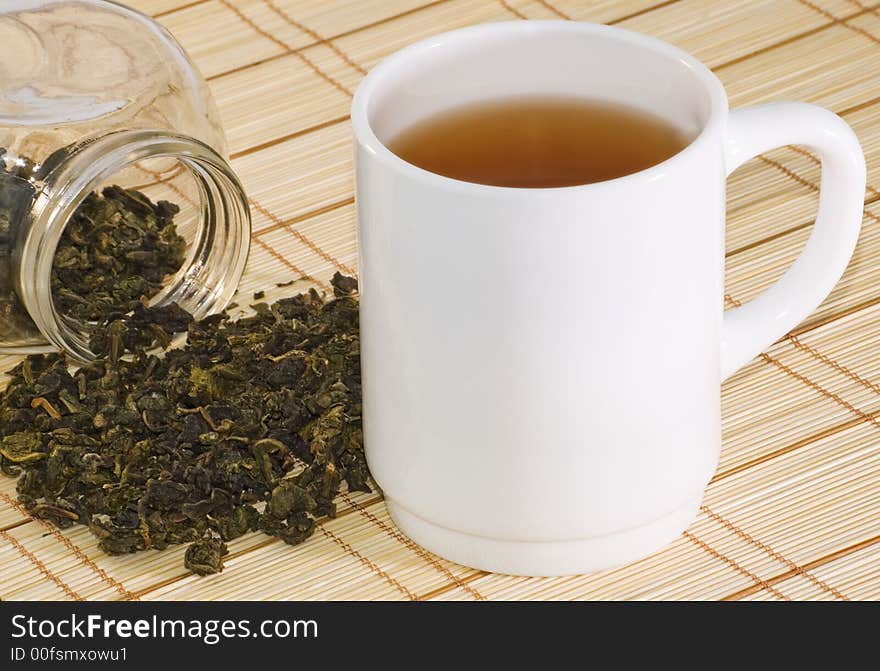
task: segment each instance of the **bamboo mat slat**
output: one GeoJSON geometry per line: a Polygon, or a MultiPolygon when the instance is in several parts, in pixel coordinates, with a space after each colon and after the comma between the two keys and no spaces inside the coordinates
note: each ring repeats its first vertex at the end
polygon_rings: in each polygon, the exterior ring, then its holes
{"type": "Polygon", "coordinates": [[[569,19],[585,21],[606,22],[619,21],[622,17],[641,14],[650,11],[664,3],[660,0],[635,0],[628,2],[618,2],[614,0],[597,0],[587,3],[576,0],[561,0],[550,3],[539,0],[511,0],[505,3],[507,11],[517,18],[538,19],[569,19]]]}
{"type": "Polygon", "coordinates": [[[28,520],[27,514],[16,505],[15,496],[15,479],[0,476],[0,529],[7,529],[22,523],[28,520]]]}
{"type": "Polygon", "coordinates": [[[261,30],[291,48],[297,49],[320,42],[325,38],[333,38],[419,9],[429,4],[432,0],[389,0],[347,3],[312,0],[304,2],[300,0],[253,0],[247,1],[215,0],[220,3],[239,11],[261,30]]]}
{"type": "Polygon", "coordinates": [[[876,76],[877,50],[879,46],[875,35],[880,35],[880,17],[870,12],[852,21],[847,25],[835,24],[804,39],[785,44],[728,66],[715,70],[727,89],[732,106],[782,99],[801,100],[840,110],[880,95],[880,81],[876,76]]]}
{"type": "Polygon", "coordinates": [[[196,0],[128,0],[125,4],[148,15],[153,16],[174,11],[191,4],[196,0]]]}
{"type": "MultiPolygon", "coordinates": [[[[291,57],[257,65],[210,82],[217,99],[230,144],[230,150],[234,154],[248,149],[318,125],[329,118],[335,118],[347,114],[350,103],[350,95],[322,78],[311,69],[306,61],[291,57]],[[262,113],[256,117],[253,113],[254,107],[259,107],[262,113]]],[[[302,55],[307,59],[313,50],[307,48],[302,55]]]]}
{"type": "MultiPolygon", "coordinates": [[[[728,597],[789,571],[811,574],[802,564],[821,561],[832,548],[841,548],[878,535],[880,527],[873,505],[880,489],[880,480],[876,471],[872,479],[859,477],[865,467],[880,467],[880,451],[874,448],[878,435],[871,435],[866,446],[858,429],[852,429],[845,441],[829,441],[811,452],[795,452],[768,463],[765,467],[710,485],[700,518],[680,541],[647,559],[627,567],[590,576],[550,579],[527,579],[487,574],[469,584],[488,598],[619,598],[621,588],[633,599],[712,599],[728,597]],[[851,485],[859,479],[865,483],[857,492],[851,485]],[[828,544],[829,539],[844,541],[841,545],[828,544]],[[841,456],[841,447],[850,448],[841,456]]],[[[779,590],[778,599],[793,598],[779,590]]],[[[457,599],[460,594],[446,594],[457,599]]]]}
{"type": "MultiPolygon", "coordinates": [[[[880,579],[880,544],[872,544],[862,549],[817,567],[810,571],[815,577],[827,584],[836,584],[841,592],[855,600],[876,598],[876,586],[880,579]]],[[[776,583],[778,589],[790,595],[792,599],[807,600],[836,600],[835,595],[813,582],[797,574],[776,583]]],[[[741,600],[771,600],[775,597],[764,588],[743,596],[741,600]]]]}
{"type": "Polygon", "coordinates": [[[818,200],[817,191],[819,168],[809,157],[796,153],[792,148],[781,148],[765,153],[762,160],[750,161],[733,173],[729,180],[726,247],[726,253],[729,258],[741,250],[757,245],[764,241],[783,234],[795,228],[809,226],[812,222],[818,200]]]}
{"type": "MultiPolygon", "coordinates": [[[[378,502],[353,514],[326,524],[307,545],[302,546],[304,569],[284,580],[240,581],[231,580],[229,586],[217,584],[219,589],[229,589],[228,596],[218,598],[279,599],[311,598],[316,599],[344,598],[351,593],[351,582],[366,578],[364,598],[408,599],[431,592],[448,584],[462,582],[476,571],[433,557],[430,563],[425,561],[426,552],[400,534],[389,519],[383,503],[378,502]]],[[[198,598],[203,587],[198,577],[190,577],[180,582],[151,594],[149,598],[184,600],[198,598]]],[[[257,561],[264,571],[267,565],[276,565],[280,574],[288,566],[290,549],[276,542],[259,557],[252,553],[240,559],[245,565],[257,561]]],[[[229,563],[230,570],[236,566],[235,560],[229,563]]],[[[221,575],[218,583],[224,582],[221,575]]]]}
{"type": "MultiPolygon", "coordinates": [[[[840,282],[821,306],[794,331],[801,332],[812,328],[865,303],[877,298],[878,267],[876,254],[880,232],[880,202],[867,205],[858,245],[852,260],[840,282]]],[[[809,235],[809,228],[802,228],[785,235],[728,258],[728,292],[742,302],[760,293],[761,289],[780,276],[797,255],[809,235]]]]}
{"type": "MultiPolygon", "coordinates": [[[[285,53],[286,49],[275,41],[247,27],[243,29],[241,16],[235,10],[243,13],[245,8],[219,2],[207,2],[176,11],[161,18],[162,22],[188,49],[188,44],[198,43],[199,66],[205,76],[210,77],[247,64],[285,53]],[[210,30],[205,30],[205,26],[210,26],[210,30]]],[[[263,3],[255,1],[239,3],[243,5],[254,5],[269,12],[263,3]]]]}
{"type": "Polygon", "coordinates": [[[47,577],[46,570],[40,559],[29,550],[25,548],[8,531],[0,531],[0,560],[7,569],[4,573],[3,588],[5,593],[20,584],[27,584],[33,586],[30,592],[34,594],[33,599],[57,601],[68,600],[82,600],[81,596],[63,583],[47,577]],[[41,585],[38,596],[35,589],[37,585],[41,585]]]}
{"type": "MultiPolygon", "coordinates": [[[[208,77],[227,130],[234,164],[250,196],[255,232],[248,268],[236,298],[245,310],[254,291],[267,290],[268,300],[313,286],[325,289],[333,271],[358,271],[349,108],[351,95],[367,70],[391,52],[435,32],[486,21],[555,18],[607,22],[661,37],[689,50],[715,69],[735,106],[780,99],[808,100],[840,112],[859,134],[868,162],[867,206],[856,254],[839,286],[807,321],[725,382],[722,395],[723,445],[719,469],[707,492],[702,511],[688,532],[666,549],[630,566],[589,576],[531,579],[486,574],[433,557],[396,531],[378,494],[343,495],[337,519],[322,521],[314,537],[296,549],[256,533],[233,541],[225,573],[208,578],[193,577],[182,566],[183,547],[122,557],[104,556],[92,535],[82,527],[61,531],[29,518],[15,501],[15,481],[0,477],[0,559],[9,569],[0,580],[3,599],[467,599],[759,599],[880,599],[880,355],[880,96],[880,3],[869,0],[598,0],[366,0],[357,3],[321,0],[129,0],[133,7],[156,17],[178,37],[208,77]],[[302,277],[292,288],[274,285],[302,277]]],[[[742,167],[729,180],[726,285],[728,307],[756,296],[786,269],[804,244],[814,217],[820,173],[816,158],[800,148],[779,148],[742,167]]],[[[5,371],[19,359],[2,356],[0,366],[5,371]]]]}
{"type": "MultiPolygon", "coordinates": [[[[181,580],[194,577],[183,567],[184,545],[160,552],[155,551],[123,556],[107,556],[98,548],[97,539],[82,526],[60,532],[47,523],[32,521],[25,524],[16,526],[6,531],[24,548],[41,559],[46,570],[85,598],[111,598],[133,600],[162,586],[174,585],[181,580]]],[[[254,552],[258,555],[271,545],[283,546],[290,557],[290,552],[300,553],[279,541],[257,533],[251,533],[229,543],[230,563],[240,555],[248,555],[254,552]]],[[[338,518],[334,523],[359,513],[359,509],[380,498],[375,494],[358,494],[342,496],[337,503],[338,518]]],[[[4,599],[32,599],[34,591],[42,588],[41,583],[23,579],[14,585],[3,580],[4,599]]]]}
{"type": "MultiPolygon", "coordinates": [[[[796,0],[765,0],[747,3],[719,3],[709,0],[700,2],[680,2],[621,22],[621,27],[651,34],[671,42],[693,54],[711,67],[716,67],[827,24],[828,18],[796,0]]],[[[850,5],[849,14],[854,14],[858,9],[850,5]]]]}
{"type": "MultiPolygon", "coordinates": [[[[343,120],[316,131],[286,141],[258,152],[233,159],[233,166],[240,175],[244,185],[252,199],[283,221],[290,221],[308,214],[351,199],[353,192],[353,163],[350,123],[346,116],[343,120]],[[277,174],[284,174],[285,188],[278,189],[277,174]]],[[[274,223],[258,209],[254,214],[254,231],[264,230],[274,223]]]]}

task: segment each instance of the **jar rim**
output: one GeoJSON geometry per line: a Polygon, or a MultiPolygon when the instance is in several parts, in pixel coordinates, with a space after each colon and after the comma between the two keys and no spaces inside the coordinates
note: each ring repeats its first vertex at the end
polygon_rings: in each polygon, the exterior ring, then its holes
{"type": "Polygon", "coordinates": [[[32,208],[32,220],[16,250],[12,265],[19,296],[35,324],[48,341],[81,362],[96,358],[90,347],[87,330],[76,328],[57,311],[52,295],[51,276],[56,250],[68,221],[85,198],[121,170],[148,158],[174,158],[187,168],[201,187],[202,208],[201,237],[205,240],[187,267],[177,274],[177,285],[162,293],[159,305],[177,301],[198,319],[225,308],[235,292],[246,265],[250,245],[251,220],[247,197],[240,182],[227,161],[211,147],[191,137],[162,130],[123,130],[84,140],[71,146],[57,165],[51,166],[40,183],[32,208]]]}

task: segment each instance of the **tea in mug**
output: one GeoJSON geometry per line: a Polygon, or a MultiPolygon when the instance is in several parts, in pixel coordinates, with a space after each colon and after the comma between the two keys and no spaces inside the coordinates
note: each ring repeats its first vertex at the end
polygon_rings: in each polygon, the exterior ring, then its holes
{"type": "Polygon", "coordinates": [[[667,120],[645,111],[614,102],[567,97],[519,97],[484,101],[456,107],[420,121],[405,129],[389,143],[390,150],[409,163],[437,174],[464,181],[496,186],[538,188],[573,186],[613,179],[651,167],[671,157],[683,149],[693,139],[667,120]]]}

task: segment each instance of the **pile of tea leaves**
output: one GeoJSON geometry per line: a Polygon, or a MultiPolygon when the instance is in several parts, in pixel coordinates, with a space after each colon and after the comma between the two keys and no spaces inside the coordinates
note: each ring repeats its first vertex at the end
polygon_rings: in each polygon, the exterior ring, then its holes
{"type": "Polygon", "coordinates": [[[221,571],[228,541],[256,529],[295,545],[310,537],[318,517],[335,515],[334,498],[341,489],[370,491],[362,437],[357,282],[338,274],[332,279],[333,296],[326,297],[313,290],[269,304],[253,304],[254,315],[233,320],[226,312],[197,321],[178,306],[146,307],[138,302],[129,314],[112,314],[101,322],[91,343],[99,359],[74,370],[63,354],[31,355],[9,372],[10,382],[0,397],[0,471],[17,479],[18,498],[32,515],[62,527],[86,524],[108,554],[124,554],[190,542],[184,562],[194,573],[205,574],[221,571]],[[186,343],[156,355],[155,345],[166,346],[181,331],[186,331],[186,343]]]}
{"type": "Polygon", "coordinates": [[[54,256],[51,280],[52,293],[56,308],[62,314],[84,322],[99,322],[111,311],[130,312],[138,301],[151,298],[161,290],[168,278],[180,269],[186,256],[186,241],[178,233],[174,218],[179,211],[179,205],[162,200],[154,203],[143,193],[113,185],[89,194],[72,215],[63,232],[54,256]]]}
{"type": "Polygon", "coordinates": [[[35,165],[28,160],[6,162],[6,148],[0,147],[0,341],[14,342],[31,334],[36,330],[27,312],[21,303],[15,288],[16,283],[13,268],[14,249],[19,222],[24,220],[33,201],[35,190],[31,180],[34,176],[35,165]]]}
{"type": "MultiPolygon", "coordinates": [[[[187,242],[179,233],[174,220],[180,206],[164,200],[153,202],[144,193],[114,185],[88,195],[69,219],[56,248],[50,282],[56,310],[66,317],[78,321],[82,328],[89,330],[110,312],[130,313],[137,302],[151,299],[166,285],[168,277],[180,271],[186,256],[187,242]]],[[[31,339],[39,334],[15,289],[16,283],[13,260],[20,227],[30,225],[29,212],[37,192],[35,184],[45,178],[45,172],[62,160],[67,149],[63,148],[39,164],[26,157],[8,156],[5,148],[0,147],[0,339],[7,343],[31,339]]]]}

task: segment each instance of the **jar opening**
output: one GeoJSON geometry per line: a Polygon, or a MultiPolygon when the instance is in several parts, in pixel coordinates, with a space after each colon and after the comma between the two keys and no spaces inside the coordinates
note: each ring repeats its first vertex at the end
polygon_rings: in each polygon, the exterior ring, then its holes
{"type": "Polygon", "coordinates": [[[81,361],[95,358],[89,341],[112,319],[120,318],[140,305],[167,305],[174,302],[198,319],[225,307],[235,291],[247,259],[251,219],[243,189],[226,161],[210,147],[190,138],[162,131],[121,131],[75,145],[56,158],[57,164],[44,166],[43,179],[33,204],[31,224],[23,229],[14,268],[19,296],[38,328],[49,341],[81,361]]]}

